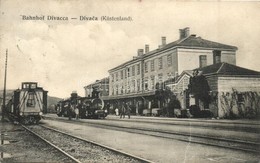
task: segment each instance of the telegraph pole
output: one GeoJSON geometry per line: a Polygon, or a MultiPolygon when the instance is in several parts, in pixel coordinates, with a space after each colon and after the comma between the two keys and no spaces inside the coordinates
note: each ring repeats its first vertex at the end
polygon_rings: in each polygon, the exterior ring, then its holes
{"type": "Polygon", "coordinates": [[[6,84],[7,70],[7,65],[8,53],[8,49],[6,49],[6,54],[5,69],[4,83],[3,98],[2,113],[2,122],[4,122],[5,107],[6,92],[6,84]]]}

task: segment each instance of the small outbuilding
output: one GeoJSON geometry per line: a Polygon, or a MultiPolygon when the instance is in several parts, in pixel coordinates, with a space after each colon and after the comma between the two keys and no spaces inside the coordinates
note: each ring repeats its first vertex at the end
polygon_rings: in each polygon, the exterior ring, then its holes
{"type": "Polygon", "coordinates": [[[198,75],[202,75],[206,77],[210,90],[209,92],[210,98],[207,105],[203,105],[209,107],[201,109],[209,109],[216,117],[227,118],[251,118],[259,116],[260,110],[260,72],[244,68],[227,63],[218,63],[216,64],[200,68],[194,70],[194,72],[198,72],[198,75]]]}

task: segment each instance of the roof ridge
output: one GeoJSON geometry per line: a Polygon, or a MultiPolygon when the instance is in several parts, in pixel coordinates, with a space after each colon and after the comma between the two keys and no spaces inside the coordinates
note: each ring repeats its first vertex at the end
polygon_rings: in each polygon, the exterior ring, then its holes
{"type": "Polygon", "coordinates": [[[176,43],[179,44],[184,41],[190,37],[192,36],[190,35],[182,39],[178,39],[180,40],[176,43]]]}
{"type": "Polygon", "coordinates": [[[219,73],[223,66],[224,66],[225,62],[224,61],[216,73],[219,73]]]}

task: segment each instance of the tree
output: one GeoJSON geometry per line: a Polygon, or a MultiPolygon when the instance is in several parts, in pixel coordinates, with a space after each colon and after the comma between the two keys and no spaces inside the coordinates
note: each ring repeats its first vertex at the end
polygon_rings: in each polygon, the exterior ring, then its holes
{"type": "Polygon", "coordinates": [[[188,90],[189,94],[192,94],[195,98],[195,100],[200,100],[204,103],[209,103],[210,99],[210,95],[209,94],[210,88],[205,76],[201,75],[196,75],[190,78],[190,82],[188,86],[188,90]]]}
{"type": "Polygon", "coordinates": [[[180,109],[180,103],[176,98],[176,97],[170,89],[169,87],[164,87],[163,83],[159,84],[159,83],[156,84],[155,99],[158,100],[159,104],[159,108],[162,108],[166,115],[169,116],[171,115],[171,113],[170,109],[174,110],[174,107],[172,108],[169,106],[175,106],[177,104],[180,109]],[[163,106],[165,105],[163,104],[169,104],[165,107],[161,107],[163,106]],[[176,102],[177,101],[179,102],[176,102]]]}

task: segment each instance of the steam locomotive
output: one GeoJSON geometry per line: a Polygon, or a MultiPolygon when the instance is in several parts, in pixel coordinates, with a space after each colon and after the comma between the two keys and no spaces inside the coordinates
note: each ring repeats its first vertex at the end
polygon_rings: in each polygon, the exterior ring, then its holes
{"type": "Polygon", "coordinates": [[[92,97],[81,97],[77,95],[77,93],[73,92],[75,93],[72,93],[70,98],[59,101],[57,105],[57,114],[60,118],[61,116],[66,117],[70,117],[68,116],[74,117],[76,116],[75,111],[76,106],[79,110],[79,117],[83,119],[86,118],[95,118],[99,119],[100,118],[104,118],[107,116],[108,112],[104,105],[104,101],[98,97],[98,93],[93,92],[92,95],[92,97]]]}
{"type": "Polygon", "coordinates": [[[23,82],[20,89],[15,90],[12,97],[9,101],[6,107],[5,112],[9,119],[14,120],[12,121],[17,121],[24,124],[38,124],[41,119],[41,115],[45,112],[47,111],[47,95],[48,91],[45,91],[42,87],[38,87],[37,83],[35,82],[23,82]]]}

